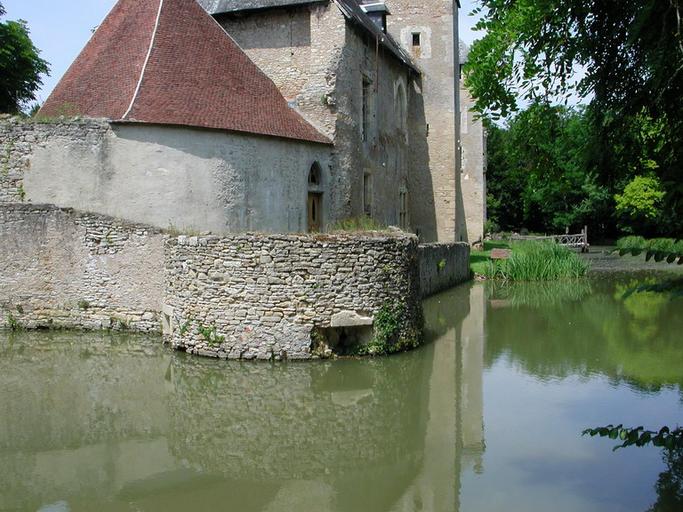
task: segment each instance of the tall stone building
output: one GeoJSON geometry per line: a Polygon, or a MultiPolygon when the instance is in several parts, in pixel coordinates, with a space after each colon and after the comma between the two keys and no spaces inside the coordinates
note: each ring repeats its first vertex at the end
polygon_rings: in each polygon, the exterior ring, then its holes
{"type": "MultiPolygon", "coordinates": [[[[44,130],[45,137],[26,149],[25,162],[0,182],[0,201],[24,199],[110,215],[162,227],[223,233],[258,231],[276,233],[326,230],[341,220],[364,216],[417,233],[422,241],[475,241],[481,238],[483,222],[482,193],[471,191],[473,173],[461,166],[459,66],[457,0],[120,0],[41,109],[42,117],[69,115],[104,119],[104,125],[84,130],[44,130]]],[[[462,152],[470,163],[471,149],[462,152]]]]}
{"type": "Polygon", "coordinates": [[[472,110],[475,101],[465,86],[462,70],[468,59],[469,47],[460,40],[460,78],[459,82],[461,126],[461,175],[460,179],[464,209],[464,217],[466,224],[469,242],[474,243],[483,239],[485,232],[485,222],[487,217],[486,204],[486,174],[487,164],[486,141],[486,132],[482,122],[472,110]]]}

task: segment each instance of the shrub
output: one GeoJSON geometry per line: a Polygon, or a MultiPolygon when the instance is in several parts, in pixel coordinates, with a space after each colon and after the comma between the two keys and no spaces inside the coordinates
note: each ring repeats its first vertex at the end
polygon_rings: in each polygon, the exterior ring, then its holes
{"type": "Polygon", "coordinates": [[[658,178],[653,176],[637,176],[626,185],[622,194],[615,194],[616,212],[620,219],[619,226],[626,232],[646,232],[655,227],[656,220],[660,218],[663,201],[665,193],[658,178]]]}
{"type": "Polygon", "coordinates": [[[489,262],[485,270],[484,275],[489,278],[511,281],[550,281],[562,279],[577,278],[585,276],[589,268],[589,264],[583,260],[575,253],[566,247],[550,242],[520,242],[512,245],[512,254],[509,259],[489,262]]]}

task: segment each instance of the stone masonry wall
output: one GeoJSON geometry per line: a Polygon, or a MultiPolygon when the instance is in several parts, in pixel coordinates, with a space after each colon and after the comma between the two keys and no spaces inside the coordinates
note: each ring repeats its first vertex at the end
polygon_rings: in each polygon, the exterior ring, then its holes
{"type": "Polygon", "coordinates": [[[422,299],[453,287],[470,279],[471,272],[469,264],[470,246],[466,243],[452,243],[448,244],[429,244],[419,245],[420,284],[422,299]]]}
{"type": "Polygon", "coordinates": [[[421,312],[417,266],[417,241],[415,237],[402,235],[304,236],[295,235],[269,236],[245,234],[228,238],[208,237],[179,237],[166,243],[166,309],[173,347],[197,354],[222,358],[247,359],[306,359],[315,356],[316,329],[372,326],[374,315],[384,306],[403,302],[405,306],[401,329],[403,334],[419,333],[421,312]]]}
{"type": "Polygon", "coordinates": [[[147,226],[124,223],[116,219],[99,215],[79,213],[50,206],[15,204],[0,204],[0,327],[11,327],[15,322],[22,327],[38,328],[128,329],[146,332],[161,331],[160,314],[163,285],[163,235],[147,226]]]}

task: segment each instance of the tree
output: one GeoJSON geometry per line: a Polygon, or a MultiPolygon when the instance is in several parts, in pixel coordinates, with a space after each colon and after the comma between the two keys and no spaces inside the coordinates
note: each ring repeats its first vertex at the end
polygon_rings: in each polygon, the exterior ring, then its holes
{"type": "Polygon", "coordinates": [[[662,201],[665,195],[660,182],[656,176],[637,176],[626,185],[622,194],[615,194],[616,208],[616,213],[625,220],[624,230],[641,234],[647,234],[660,217],[662,201]]]}
{"type": "MultiPolygon", "coordinates": [[[[643,141],[638,129],[649,123],[657,128],[650,140],[656,148],[655,171],[667,193],[665,209],[670,219],[676,219],[674,230],[681,228],[680,213],[683,208],[683,180],[680,172],[683,167],[683,23],[682,0],[624,0],[616,3],[597,0],[480,0],[480,7],[474,11],[483,15],[477,26],[487,34],[472,46],[465,70],[466,83],[476,100],[475,110],[490,118],[506,118],[519,109],[519,100],[559,104],[576,95],[591,104],[587,112],[596,135],[593,156],[599,184],[611,190],[621,190],[633,176],[633,154],[641,154],[643,141]]],[[[646,174],[642,168],[636,174],[646,174]]]]}
{"type": "MultiPolygon", "coordinates": [[[[42,84],[41,75],[49,73],[49,64],[39,56],[40,52],[34,45],[29,36],[29,31],[25,21],[12,21],[0,22],[0,112],[11,113],[18,113],[32,101],[36,99],[35,94],[42,84]]],[[[6,13],[4,7],[0,4],[0,17],[6,13]]]]}
{"type": "Polygon", "coordinates": [[[590,157],[595,134],[584,109],[573,109],[536,102],[510,119],[505,129],[487,121],[488,139],[488,162],[489,214],[505,230],[529,229],[542,232],[563,232],[566,227],[578,228],[588,224],[594,232],[601,231],[600,220],[609,215],[610,193],[598,180],[598,174],[590,157]]]}

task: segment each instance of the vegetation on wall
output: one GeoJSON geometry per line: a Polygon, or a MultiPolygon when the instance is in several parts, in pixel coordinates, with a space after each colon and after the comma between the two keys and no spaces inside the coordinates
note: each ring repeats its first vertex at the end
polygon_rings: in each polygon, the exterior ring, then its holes
{"type": "MultiPolygon", "coordinates": [[[[29,104],[36,99],[35,94],[42,84],[41,75],[49,75],[49,64],[40,57],[40,52],[34,45],[30,38],[26,22],[20,20],[0,22],[0,113],[19,113],[25,109],[30,109],[29,104]]],[[[0,16],[5,15],[5,10],[0,2],[0,16]]]]}
{"type": "Polygon", "coordinates": [[[533,1],[481,0],[475,12],[482,17],[477,27],[487,33],[472,45],[466,70],[466,83],[476,100],[475,109],[490,121],[489,156],[490,211],[501,228],[550,231],[587,222],[597,233],[611,235],[619,231],[648,235],[669,235],[680,232],[683,192],[683,40],[681,2],[677,0],[627,0],[620,2],[569,0],[533,1]],[[566,104],[577,99],[587,106],[571,109],[566,104]],[[506,120],[505,128],[496,127],[490,120],[506,120]],[[520,113],[520,104],[528,107],[520,113]]]}

